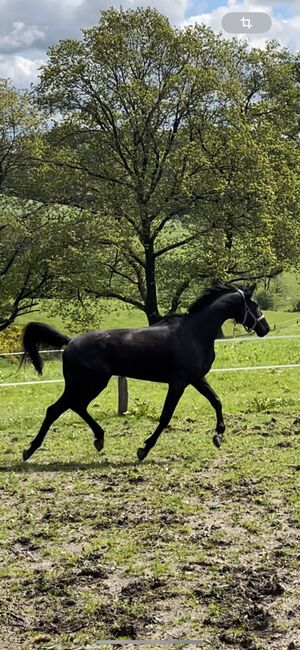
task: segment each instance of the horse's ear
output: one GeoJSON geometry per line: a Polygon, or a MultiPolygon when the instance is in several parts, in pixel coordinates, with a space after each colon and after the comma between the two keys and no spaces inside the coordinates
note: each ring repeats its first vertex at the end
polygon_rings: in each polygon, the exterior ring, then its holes
{"type": "Polygon", "coordinates": [[[246,289],[246,294],[250,297],[252,296],[253,292],[254,292],[256,287],[256,283],[254,283],[252,284],[247,286],[246,289]]]}

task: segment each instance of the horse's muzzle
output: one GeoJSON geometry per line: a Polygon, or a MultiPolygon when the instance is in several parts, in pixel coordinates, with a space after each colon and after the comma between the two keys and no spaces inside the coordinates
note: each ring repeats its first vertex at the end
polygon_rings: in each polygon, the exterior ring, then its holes
{"type": "Polygon", "coordinates": [[[263,337],[268,334],[268,333],[270,330],[270,328],[266,320],[264,319],[263,319],[259,321],[254,328],[254,330],[259,337],[263,337]]]}

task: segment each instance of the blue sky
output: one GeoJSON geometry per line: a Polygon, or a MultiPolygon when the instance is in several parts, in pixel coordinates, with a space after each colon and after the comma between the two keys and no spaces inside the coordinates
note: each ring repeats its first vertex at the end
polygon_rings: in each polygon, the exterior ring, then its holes
{"type": "Polygon", "coordinates": [[[272,10],[272,15],[275,17],[282,18],[286,18],[292,15],[293,15],[293,11],[291,7],[290,8],[289,3],[287,3],[283,4],[273,5],[272,10]]]}
{"type": "MultiPolygon", "coordinates": [[[[210,12],[216,8],[225,6],[228,4],[226,0],[191,0],[187,9],[186,16],[188,17],[194,15],[210,12]]],[[[259,5],[268,4],[270,12],[272,16],[280,18],[285,18],[294,14],[294,9],[296,9],[296,4],[289,2],[280,3],[275,1],[266,3],[262,2],[256,4],[259,5]]],[[[239,4],[243,4],[242,2],[239,4]]]]}
{"type": "Polygon", "coordinates": [[[222,30],[222,19],[225,13],[233,11],[260,11],[269,14],[272,18],[272,27],[268,35],[250,39],[254,46],[264,47],[267,38],[276,38],[282,45],[294,50],[300,50],[300,0],[226,0],[150,0],[146,3],[142,0],[0,0],[0,77],[10,78],[12,83],[20,88],[27,87],[37,80],[39,68],[47,59],[47,50],[49,46],[64,38],[80,38],[80,29],[94,25],[98,22],[100,10],[114,5],[118,9],[122,3],[123,9],[150,5],[168,16],[172,24],[182,26],[199,22],[211,27],[216,33],[222,30]]]}
{"type": "Polygon", "coordinates": [[[191,2],[190,3],[190,7],[188,7],[187,15],[195,15],[199,13],[207,12],[211,11],[216,8],[222,6],[227,3],[223,0],[222,2],[219,0],[195,0],[191,2]]]}

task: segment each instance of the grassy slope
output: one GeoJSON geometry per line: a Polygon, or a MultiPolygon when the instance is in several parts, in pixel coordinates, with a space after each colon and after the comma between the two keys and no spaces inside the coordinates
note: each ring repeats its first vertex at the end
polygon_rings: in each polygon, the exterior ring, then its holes
{"type": "MultiPolygon", "coordinates": [[[[136,327],[147,326],[147,321],[145,315],[141,312],[133,308],[129,309],[117,303],[117,301],[112,301],[112,311],[108,313],[107,311],[101,309],[101,303],[99,300],[99,328],[136,327]]],[[[300,314],[281,311],[264,311],[266,317],[271,326],[271,335],[300,334],[300,314]]],[[[36,320],[50,324],[62,331],[69,331],[61,315],[52,316],[45,310],[24,316],[18,321],[22,325],[32,320],[36,320]]],[[[236,326],[230,321],[226,321],[224,328],[224,332],[226,336],[244,335],[245,333],[242,326],[236,326]]]]}
{"type": "MultiPolygon", "coordinates": [[[[280,281],[276,280],[279,290],[275,295],[276,311],[266,311],[265,313],[271,325],[274,334],[290,334],[297,333],[300,328],[300,313],[290,313],[294,303],[300,299],[300,274],[293,272],[286,272],[281,275],[280,281]]],[[[113,300],[107,301],[103,301],[99,300],[99,328],[132,327],[136,327],[147,325],[147,320],[145,316],[141,311],[134,308],[129,308],[118,301],[113,300]]],[[[68,331],[68,327],[65,322],[63,313],[58,313],[54,316],[43,306],[40,311],[25,315],[16,320],[22,325],[32,320],[36,320],[49,323],[63,331],[68,331]]],[[[230,336],[244,332],[242,328],[235,328],[231,321],[225,324],[225,335],[230,336]]]]}
{"type": "Polygon", "coordinates": [[[275,280],[275,283],[272,285],[276,284],[279,290],[275,295],[275,300],[276,308],[282,310],[289,310],[293,309],[294,303],[300,300],[300,273],[292,272],[284,272],[280,278],[280,280],[275,280]]]}
{"type": "MultiPolygon", "coordinates": [[[[103,308],[99,299],[99,328],[135,327],[147,325],[147,319],[143,312],[134,308],[128,308],[120,303],[120,302],[112,299],[109,303],[111,307],[109,313],[107,310],[107,300],[104,304],[103,308]]],[[[21,317],[18,321],[20,324],[24,324],[32,320],[36,320],[50,324],[62,331],[69,331],[62,313],[62,315],[58,314],[53,316],[45,307],[33,314],[27,314],[21,317]]]]}
{"type": "MultiPolygon", "coordinates": [[[[286,650],[290,643],[298,646],[300,625],[297,527],[299,523],[299,378],[300,370],[211,375],[210,381],[222,398],[228,430],[222,449],[216,451],[211,441],[215,421],[210,406],[192,389],[187,390],[168,429],[143,465],[135,463],[135,450],[156,425],[166,388],[157,384],[130,381],[130,412],[124,419],[115,417],[116,395],[115,379],[90,408],[107,432],[105,452],[97,456],[89,429],[72,413],[65,414],[52,428],[41,449],[26,466],[20,460],[20,453],[36,432],[47,406],[59,396],[61,385],[1,389],[0,492],[1,529],[0,544],[0,645],[2,650],[37,647],[58,649],[93,648],[100,638],[200,638],[207,649],[239,648],[286,650]]],[[[300,361],[300,342],[272,342],[219,344],[216,366],[291,361],[300,361]]],[[[1,381],[16,379],[16,366],[1,361],[1,381]]],[[[47,362],[44,378],[58,377],[60,362],[47,362]]],[[[29,367],[17,376],[18,380],[35,377],[29,367]]]]}

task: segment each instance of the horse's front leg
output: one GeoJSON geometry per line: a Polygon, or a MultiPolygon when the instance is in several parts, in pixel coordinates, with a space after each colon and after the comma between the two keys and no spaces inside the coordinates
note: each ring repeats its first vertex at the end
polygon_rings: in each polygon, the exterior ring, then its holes
{"type": "Polygon", "coordinates": [[[170,384],[158,426],[154,432],[150,437],[146,439],[144,443],[144,447],[140,447],[137,451],[137,455],[140,462],[146,457],[150,450],[155,444],[160,435],[163,430],[169,423],[176,407],[176,406],[184,391],[187,383],[179,383],[177,384],[170,384]]]}
{"type": "Polygon", "coordinates": [[[223,434],[226,428],[224,423],[222,409],[222,405],[221,401],[217,395],[208,383],[206,379],[198,379],[192,382],[192,384],[204,397],[206,397],[216,412],[217,420],[216,429],[216,433],[213,438],[214,445],[219,448],[221,446],[223,434]]]}

